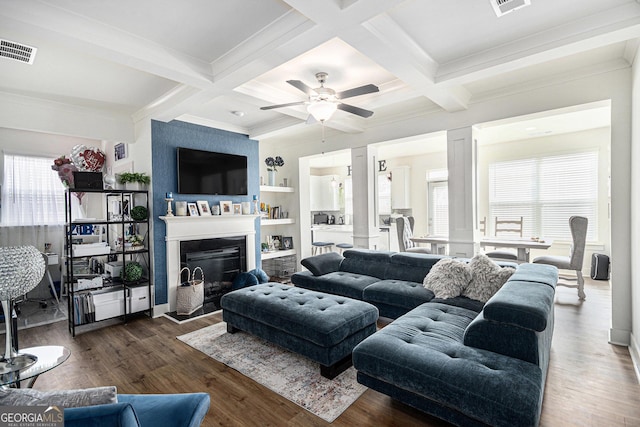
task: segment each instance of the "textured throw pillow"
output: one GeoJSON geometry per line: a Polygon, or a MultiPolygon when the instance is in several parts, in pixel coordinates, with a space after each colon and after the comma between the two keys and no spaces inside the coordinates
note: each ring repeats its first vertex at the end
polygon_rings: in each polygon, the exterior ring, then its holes
{"type": "Polygon", "coordinates": [[[248,272],[251,274],[255,276],[256,277],[259,284],[263,284],[269,282],[270,279],[266,272],[259,268],[257,268],[250,271],[248,272]]]}
{"type": "Polygon", "coordinates": [[[466,263],[450,258],[444,258],[437,262],[430,270],[423,282],[423,286],[434,293],[436,298],[453,298],[461,295],[462,290],[467,286],[471,278],[471,273],[466,263]]]}
{"type": "Polygon", "coordinates": [[[254,275],[250,273],[244,272],[235,276],[232,283],[232,290],[236,290],[247,287],[253,286],[259,284],[258,278],[254,275]]]}
{"type": "Polygon", "coordinates": [[[484,254],[478,254],[472,258],[469,264],[469,268],[471,272],[471,280],[467,287],[463,290],[462,295],[469,298],[483,302],[487,302],[503,285],[511,276],[516,270],[510,267],[501,267],[484,254]]]}
{"type": "Polygon", "coordinates": [[[117,391],[115,386],[108,386],[86,389],[70,390],[42,391],[31,389],[20,389],[8,388],[0,389],[0,406],[33,406],[37,405],[48,406],[59,406],[65,408],[78,407],[117,403],[117,391]]]}

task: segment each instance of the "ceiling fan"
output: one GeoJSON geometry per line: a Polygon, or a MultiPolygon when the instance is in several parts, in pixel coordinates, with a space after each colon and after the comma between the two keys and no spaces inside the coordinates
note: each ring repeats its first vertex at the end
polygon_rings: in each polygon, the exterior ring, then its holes
{"type": "Polygon", "coordinates": [[[308,95],[309,99],[304,101],[261,107],[261,110],[265,110],[300,105],[307,105],[307,110],[314,119],[323,123],[331,117],[334,112],[338,109],[366,118],[373,116],[373,111],[368,110],[340,102],[344,99],[371,93],[378,92],[378,87],[372,84],[362,86],[339,92],[324,86],[328,75],[326,72],[318,72],[315,76],[320,85],[318,88],[311,88],[303,82],[299,80],[287,80],[287,82],[301,91],[308,95]]]}

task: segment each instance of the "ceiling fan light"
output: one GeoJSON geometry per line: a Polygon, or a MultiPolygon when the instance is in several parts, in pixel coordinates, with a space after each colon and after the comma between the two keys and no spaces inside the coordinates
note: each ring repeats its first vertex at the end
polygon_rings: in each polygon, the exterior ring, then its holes
{"type": "Polygon", "coordinates": [[[336,110],[337,108],[337,104],[326,100],[319,100],[309,104],[307,107],[307,111],[318,121],[323,122],[329,119],[336,110]]]}

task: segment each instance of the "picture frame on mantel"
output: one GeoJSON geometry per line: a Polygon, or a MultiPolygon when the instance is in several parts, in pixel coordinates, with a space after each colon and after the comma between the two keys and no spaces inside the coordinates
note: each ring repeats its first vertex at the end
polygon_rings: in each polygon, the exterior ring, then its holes
{"type": "Polygon", "coordinates": [[[233,205],[232,201],[220,201],[220,210],[221,215],[232,215],[233,213],[233,205]]]}
{"type": "Polygon", "coordinates": [[[204,200],[202,200],[196,202],[200,216],[210,216],[211,214],[208,201],[204,200]]]}
{"type": "Polygon", "coordinates": [[[196,203],[190,202],[188,204],[187,202],[188,213],[189,211],[189,216],[198,216],[200,215],[196,203]]]}

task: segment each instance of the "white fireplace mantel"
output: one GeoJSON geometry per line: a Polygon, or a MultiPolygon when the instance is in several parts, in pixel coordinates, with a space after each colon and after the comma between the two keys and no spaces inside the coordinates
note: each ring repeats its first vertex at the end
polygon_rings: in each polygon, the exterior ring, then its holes
{"type": "Polygon", "coordinates": [[[256,266],[255,254],[256,250],[255,241],[256,228],[255,221],[257,215],[214,215],[210,216],[160,216],[159,218],[166,223],[166,263],[169,312],[176,311],[176,290],[179,281],[180,261],[180,241],[240,236],[246,236],[246,270],[253,270],[256,266]]]}

